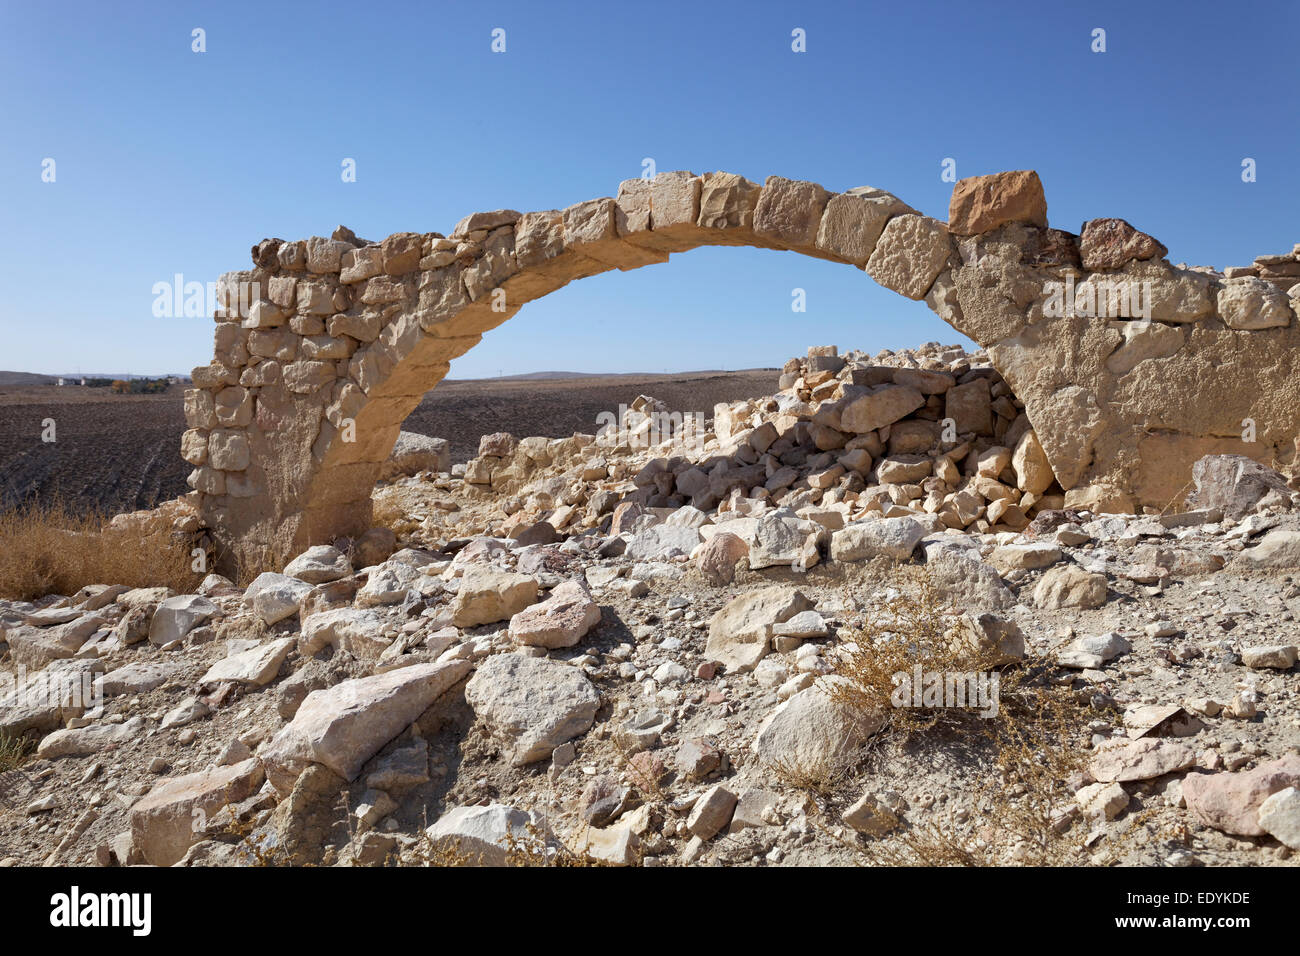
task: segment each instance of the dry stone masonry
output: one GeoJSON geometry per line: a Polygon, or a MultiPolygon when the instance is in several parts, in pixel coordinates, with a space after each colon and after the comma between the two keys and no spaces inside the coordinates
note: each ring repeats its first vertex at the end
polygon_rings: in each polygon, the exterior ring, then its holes
{"type": "MultiPolygon", "coordinates": [[[[1295,375],[1300,248],[1225,271],[1169,264],[1164,246],[1119,218],[1091,219],[1077,235],[1048,226],[1045,195],[1036,172],[1018,171],[962,180],[954,187],[948,223],[922,215],[889,193],[865,186],[835,194],[814,183],[770,177],[761,186],[735,174],[672,172],[622,183],[616,195],[540,212],[489,211],[463,218],[450,233],[400,233],[369,243],[345,229],[303,241],[264,240],[252,248],[254,268],[221,277],[213,362],[194,371],[181,454],[190,463],[199,512],[219,546],[224,566],[268,552],[281,557],[370,527],[370,493],[397,439],[401,423],[460,355],[529,302],[582,277],[667,261],[670,255],[704,245],[743,245],[789,250],[855,266],[889,289],[927,304],[948,323],[980,344],[1010,391],[997,397],[1020,402],[1042,474],[1080,502],[1107,502],[1111,509],[1163,508],[1190,488],[1192,463],[1209,454],[1238,454],[1271,464],[1289,464],[1300,427],[1300,378],[1295,375]]],[[[909,385],[867,378],[817,394],[820,405],[844,405],[850,433],[875,431],[932,402],[923,380],[909,385]]],[[[964,417],[958,428],[993,437],[1005,418],[967,407],[959,384],[943,401],[964,417]]]]}

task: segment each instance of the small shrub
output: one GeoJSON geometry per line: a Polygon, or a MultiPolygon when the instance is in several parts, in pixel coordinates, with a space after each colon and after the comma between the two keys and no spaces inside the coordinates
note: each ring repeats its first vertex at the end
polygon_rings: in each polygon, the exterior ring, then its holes
{"type": "Polygon", "coordinates": [[[885,715],[885,724],[874,741],[879,747],[893,735],[896,743],[922,736],[924,743],[942,747],[959,741],[966,756],[968,817],[963,818],[960,806],[925,811],[924,821],[890,837],[852,843],[868,863],[875,865],[1062,865],[1086,860],[1083,829],[1074,820],[1075,801],[1066,781],[1081,770],[1086,760],[1086,724],[1093,715],[1067,687],[1052,683],[1050,663],[1032,657],[1012,666],[993,666],[958,639],[955,611],[925,571],[913,581],[898,574],[859,628],[846,636],[857,648],[843,655],[837,673],[847,680],[830,685],[831,697],[849,706],[885,715]],[[918,664],[925,673],[962,673],[998,671],[998,705],[995,714],[981,716],[974,707],[893,707],[896,674],[911,673],[918,664]]]}
{"type": "Polygon", "coordinates": [[[29,760],[35,749],[35,742],[23,736],[11,736],[0,732],[0,774],[16,770],[29,760]]]}

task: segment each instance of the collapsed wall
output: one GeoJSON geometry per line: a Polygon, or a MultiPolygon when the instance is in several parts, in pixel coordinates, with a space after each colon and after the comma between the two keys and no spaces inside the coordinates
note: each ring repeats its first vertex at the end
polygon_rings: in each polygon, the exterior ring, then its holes
{"type": "Polygon", "coordinates": [[[625,531],[647,512],[681,529],[709,523],[744,530],[751,568],[816,563],[824,533],[872,517],[935,517],[926,527],[981,532],[1023,530],[1037,513],[1064,508],[1066,502],[1020,403],[983,354],[929,342],[919,348],[869,355],[820,345],[787,362],[774,395],[717,404],[706,428],[695,415],[677,415],[653,398],[642,395],[625,408],[622,419],[595,433],[548,439],[498,433],[482,436],[478,455],[459,466],[433,454],[412,461],[406,473],[424,479],[376,492],[399,531],[415,540],[447,540],[487,533],[524,543],[548,543],[564,535],[625,531]],[[462,500],[429,509],[417,491],[422,487],[445,490],[462,500]],[[752,526],[727,520],[741,516],[761,518],[752,526]]]}
{"type": "MultiPolygon", "coordinates": [[[[1120,509],[1169,505],[1189,486],[1192,463],[1205,454],[1232,453],[1288,465],[1300,427],[1300,383],[1290,358],[1299,343],[1292,286],[1300,281],[1300,256],[1262,256],[1253,267],[1225,271],[1169,265],[1162,244],[1119,219],[1090,220],[1077,235],[1048,227],[1043,189],[1035,172],[1021,171],[962,180],[955,186],[947,224],[922,215],[889,193],[865,186],[835,194],[814,183],[769,177],[762,186],[734,174],[673,172],[621,184],[617,195],[532,214],[500,210],[467,216],[449,235],[397,233],[380,242],[363,241],[345,229],[303,241],[264,240],[253,248],[254,269],[221,277],[213,363],[195,370],[182,446],[200,515],[218,543],[220,566],[296,553],[306,545],[368,528],[371,491],[405,418],[459,356],[530,301],[587,275],[667,261],[670,254],[705,245],[746,245],[792,251],[855,266],[889,289],[926,303],[952,326],[977,341],[1020,402],[1060,489],[1080,501],[1120,509]]],[[[849,382],[823,400],[838,403],[850,387],[872,395],[896,383],[849,382]]]]}

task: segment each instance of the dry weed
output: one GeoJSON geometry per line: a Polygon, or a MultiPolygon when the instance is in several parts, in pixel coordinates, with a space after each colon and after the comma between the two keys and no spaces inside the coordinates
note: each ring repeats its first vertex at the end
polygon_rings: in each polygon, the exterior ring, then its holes
{"type": "Polygon", "coordinates": [[[152,532],[109,529],[105,517],[95,514],[75,514],[58,501],[36,503],[0,514],[0,596],[28,601],[51,593],[70,595],[90,584],[121,584],[138,587],[167,586],[181,592],[192,591],[203,576],[192,570],[191,540],[185,535],[176,535],[164,524],[152,532]]]}
{"type": "Polygon", "coordinates": [[[1052,683],[1049,663],[1031,658],[1011,666],[993,667],[988,653],[976,654],[957,637],[955,613],[925,571],[912,581],[899,574],[860,628],[846,636],[851,643],[836,672],[847,680],[829,685],[831,696],[848,705],[886,716],[877,746],[889,740],[939,747],[959,742],[965,754],[964,778],[971,781],[963,799],[925,812],[923,821],[887,838],[852,841],[852,845],[872,865],[1066,865],[1087,861],[1085,826],[1079,826],[1073,794],[1067,783],[1085,767],[1086,724],[1095,714],[1066,687],[1052,683]],[[892,701],[898,673],[910,674],[918,664],[925,674],[997,671],[998,695],[996,713],[983,715],[973,707],[896,707],[892,701]]]}

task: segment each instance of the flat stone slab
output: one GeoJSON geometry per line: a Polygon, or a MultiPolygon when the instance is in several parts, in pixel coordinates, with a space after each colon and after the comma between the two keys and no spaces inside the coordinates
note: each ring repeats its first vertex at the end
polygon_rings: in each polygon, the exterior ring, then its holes
{"type": "Polygon", "coordinates": [[[466,676],[471,666],[469,662],[460,660],[426,664],[418,664],[359,679],[348,680],[308,695],[289,724],[275,736],[261,758],[272,786],[283,795],[290,792],[300,773],[311,763],[320,763],[350,782],[358,776],[364,764],[426,711],[443,693],[466,676]]]}

